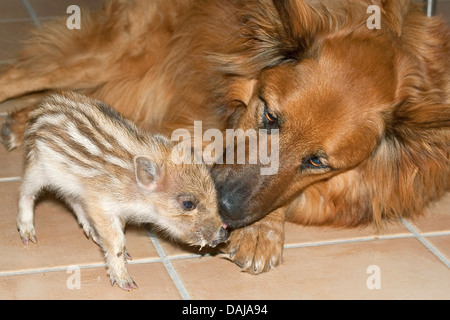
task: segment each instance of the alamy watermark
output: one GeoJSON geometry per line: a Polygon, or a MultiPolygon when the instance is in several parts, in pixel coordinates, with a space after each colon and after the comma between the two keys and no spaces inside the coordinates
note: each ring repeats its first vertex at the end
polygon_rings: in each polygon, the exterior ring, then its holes
{"type": "Polygon", "coordinates": [[[366,13],[371,15],[367,20],[366,24],[367,28],[371,30],[374,29],[381,29],[381,11],[379,6],[375,5],[370,5],[367,9],[366,13]]]}
{"type": "Polygon", "coordinates": [[[377,290],[381,289],[381,268],[377,265],[370,265],[367,269],[367,274],[371,275],[367,278],[366,285],[369,290],[377,290]]]}
{"type": "MultiPolygon", "coordinates": [[[[81,29],[81,8],[77,5],[71,5],[67,7],[66,13],[71,14],[67,19],[66,24],[67,28],[71,30],[76,29],[81,29]]],[[[367,20],[366,25],[368,29],[381,29],[381,11],[379,6],[375,5],[370,5],[367,9],[366,13],[371,15],[367,20]]]]}
{"type": "Polygon", "coordinates": [[[75,5],[69,5],[71,6],[67,7],[66,13],[71,14],[67,19],[66,24],[67,28],[71,30],[74,29],[81,29],[81,10],[79,6],[75,5]]]}
{"type": "Polygon", "coordinates": [[[269,132],[265,129],[249,129],[245,131],[241,129],[226,129],[225,133],[217,129],[209,129],[203,132],[202,121],[194,121],[194,136],[192,137],[191,132],[186,129],[176,129],[171,136],[172,141],[178,142],[173,149],[171,157],[173,163],[178,164],[199,164],[203,162],[207,164],[261,164],[260,175],[274,175],[278,173],[279,167],[279,129],[273,129],[269,132]],[[194,154],[192,157],[192,150],[194,150],[194,154]],[[204,146],[205,142],[209,144],[204,146]]]}
{"type": "Polygon", "coordinates": [[[66,272],[71,275],[67,278],[66,283],[67,288],[70,290],[80,290],[81,288],[81,271],[79,266],[72,266],[67,268],[66,272]]]}

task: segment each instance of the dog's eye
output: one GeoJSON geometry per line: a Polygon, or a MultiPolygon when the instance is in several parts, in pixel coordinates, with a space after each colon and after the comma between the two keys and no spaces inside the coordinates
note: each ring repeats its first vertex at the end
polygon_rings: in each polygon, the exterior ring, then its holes
{"type": "Polygon", "coordinates": [[[264,108],[263,123],[263,127],[264,129],[268,129],[270,134],[270,130],[275,129],[279,129],[279,122],[277,117],[271,112],[269,110],[266,103],[263,99],[260,100],[263,102],[264,108]]]}
{"type": "Polygon", "coordinates": [[[272,124],[276,122],[277,120],[277,118],[268,111],[266,111],[265,115],[270,124],[272,124]]]}
{"type": "Polygon", "coordinates": [[[310,158],[309,162],[312,166],[317,167],[322,167],[323,165],[322,160],[320,158],[316,157],[311,157],[313,158],[310,158]]]}
{"type": "Polygon", "coordinates": [[[303,161],[302,168],[305,169],[328,169],[329,167],[324,161],[321,157],[317,156],[309,156],[311,157],[306,157],[303,161]]]}

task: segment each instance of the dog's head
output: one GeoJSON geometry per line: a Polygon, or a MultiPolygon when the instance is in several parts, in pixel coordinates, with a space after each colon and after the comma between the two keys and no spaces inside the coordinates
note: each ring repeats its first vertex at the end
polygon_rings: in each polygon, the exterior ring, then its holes
{"type": "MultiPolygon", "coordinates": [[[[241,105],[234,108],[231,118],[235,127],[245,130],[252,129],[268,133],[257,136],[259,140],[267,140],[268,150],[277,153],[277,170],[271,174],[262,174],[261,169],[269,166],[259,161],[255,164],[240,164],[224,160],[224,164],[216,164],[212,170],[219,196],[219,205],[222,218],[227,225],[236,228],[255,222],[286,203],[311,184],[359,166],[374,154],[386,135],[387,129],[395,116],[395,109],[408,100],[400,94],[400,88],[404,85],[399,73],[406,68],[404,64],[415,64],[401,56],[401,50],[394,48],[399,42],[396,28],[394,23],[382,30],[370,30],[357,19],[343,22],[350,28],[325,27],[332,20],[317,16],[318,11],[300,1],[274,1],[288,36],[298,40],[297,52],[291,52],[288,59],[264,70],[254,79],[241,84],[241,105]]],[[[235,141],[228,141],[226,153],[238,148],[235,141]]],[[[364,11],[355,16],[367,17],[364,11]]],[[[363,10],[365,6],[357,6],[358,10],[363,10]]],[[[401,15],[402,6],[396,14],[401,15]]],[[[246,144],[246,152],[251,152],[246,144]]]]}

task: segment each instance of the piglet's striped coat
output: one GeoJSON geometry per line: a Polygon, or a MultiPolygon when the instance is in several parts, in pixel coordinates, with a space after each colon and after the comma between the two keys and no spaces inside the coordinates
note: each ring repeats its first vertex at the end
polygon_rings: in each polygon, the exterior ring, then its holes
{"type": "Polygon", "coordinates": [[[25,135],[26,164],[19,203],[17,223],[23,243],[36,242],[34,223],[34,203],[40,191],[46,189],[55,192],[71,207],[86,235],[103,248],[111,283],[117,282],[122,289],[130,290],[138,287],[128,273],[125,264],[126,260],[131,258],[125,248],[124,226],[128,223],[151,223],[172,237],[193,245],[203,246],[207,244],[214,246],[228,238],[228,233],[218,214],[215,188],[207,167],[202,164],[175,164],[170,160],[174,145],[167,137],[158,134],[152,135],[141,131],[130,121],[126,119],[106,104],[72,92],[62,92],[48,96],[30,115],[25,135]]]}

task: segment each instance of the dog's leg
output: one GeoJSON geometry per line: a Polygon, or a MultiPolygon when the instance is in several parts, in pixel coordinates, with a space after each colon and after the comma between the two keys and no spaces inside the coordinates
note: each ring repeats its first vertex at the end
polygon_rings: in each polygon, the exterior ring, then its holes
{"type": "Polygon", "coordinates": [[[29,113],[35,108],[35,105],[31,105],[20,110],[16,112],[9,114],[2,126],[1,131],[2,142],[7,150],[12,150],[18,147],[22,144],[26,125],[29,113]]]}
{"type": "Polygon", "coordinates": [[[234,262],[241,267],[247,272],[254,274],[258,274],[269,270],[275,267],[281,263],[284,241],[284,232],[285,208],[279,208],[268,215],[259,221],[251,225],[241,229],[234,230],[231,234],[225,248],[226,258],[234,262]]]}
{"type": "MultiPolygon", "coordinates": [[[[13,98],[21,97],[27,93],[61,89],[91,92],[106,82],[112,74],[118,71],[108,65],[104,58],[108,49],[103,47],[97,49],[94,44],[98,42],[98,36],[93,27],[84,27],[83,32],[85,38],[92,40],[79,44],[81,37],[74,31],[61,26],[61,20],[51,21],[45,28],[36,33],[17,61],[0,74],[0,102],[13,98]]],[[[10,114],[2,128],[2,142],[9,151],[21,145],[25,126],[29,113],[39,101],[29,104],[26,107],[10,114]]],[[[105,38],[109,34],[105,30],[105,38]]],[[[113,65],[117,65],[109,61],[113,65]]]]}
{"type": "MultiPolygon", "coordinates": [[[[40,70],[42,72],[37,71],[33,65],[27,67],[13,66],[7,71],[0,76],[0,102],[4,100],[17,97],[32,92],[48,90],[66,89],[78,91],[83,90],[86,92],[92,91],[107,81],[105,70],[106,66],[100,61],[93,57],[96,54],[85,52],[83,57],[60,58],[59,60],[50,56],[47,59],[53,62],[47,64],[42,61],[39,62],[40,66],[44,65],[48,65],[50,71],[40,70]],[[75,63],[70,62],[79,59],[83,61],[75,63]]],[[[2,142],[9,151],[16,148],[22,144],[25,127],[29,114],[40,101],[39,99],[24,108],[9,114],[1,130],[2,136],[2,142]]]]}

